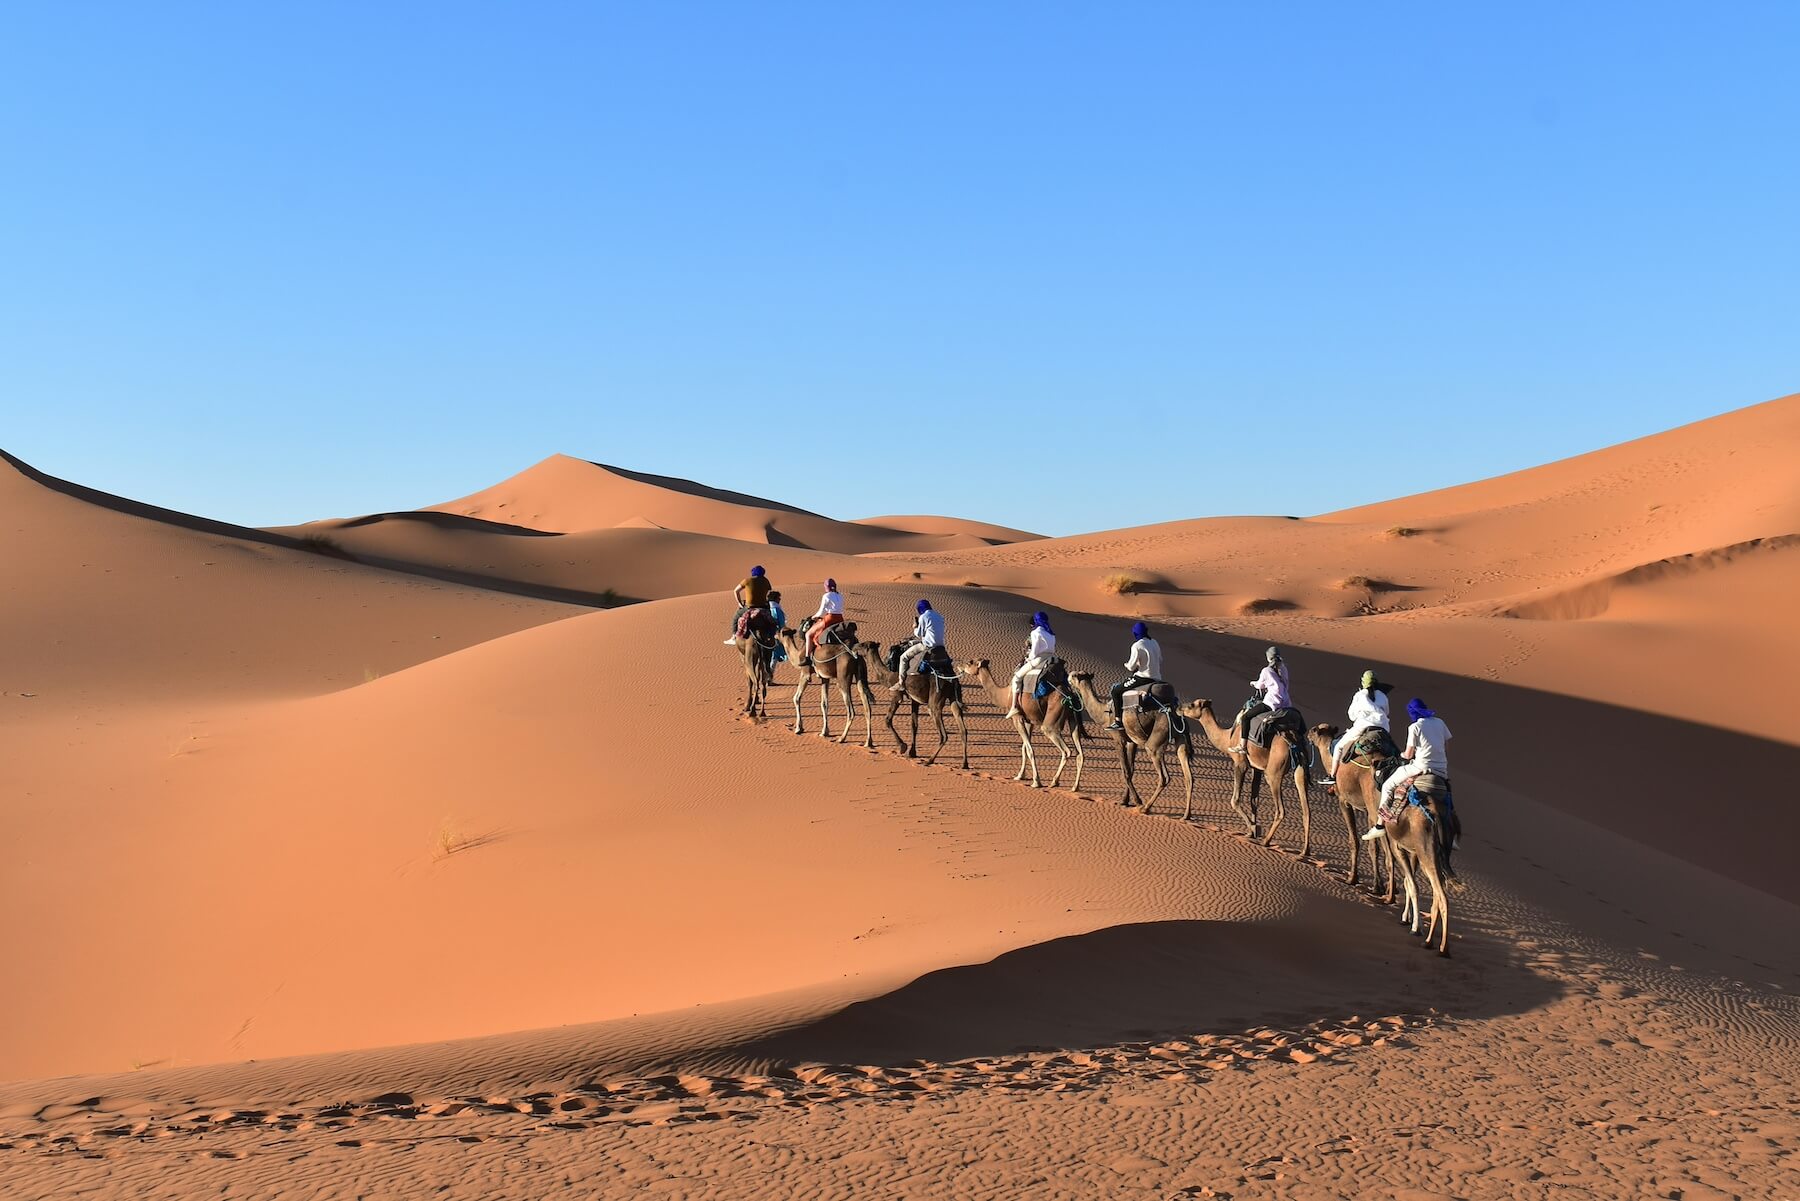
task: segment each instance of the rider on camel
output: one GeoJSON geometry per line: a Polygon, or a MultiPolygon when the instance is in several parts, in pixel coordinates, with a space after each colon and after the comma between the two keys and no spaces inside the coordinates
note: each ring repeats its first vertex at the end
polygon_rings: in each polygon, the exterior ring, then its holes
{"type": "Polygon", "coordinates": [[[1033,670],[1041,670],[1055,653],[1056,640],[1047,613],[1040,611],[1033,616],[1028,637],[1027,656],[1012,678],[1011,689],[1012,703],[1004,717],[1011,718],[1020,715],[1021,688],[1024,677],[1033,670]]]}
{"type": "Polygon", "coordinates": [[[934,610],[927,599],[919,599],[916,606],[918,615],[912,640],[900,657],[898,663],[898,676],[890,692],[904,692],[907,679],[916,664],[933,649],[944,646],[944,618],[934,610]]]}

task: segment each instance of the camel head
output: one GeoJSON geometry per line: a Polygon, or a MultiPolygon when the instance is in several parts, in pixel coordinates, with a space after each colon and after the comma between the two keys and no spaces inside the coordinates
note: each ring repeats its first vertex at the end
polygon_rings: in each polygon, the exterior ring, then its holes
{"type": "Polygon", "coordinates": [[[1326,754],[1342,732],[1339,727],[1328,723],[1322,723],[1312,726],[1309,732],[1314,742],[1326,754]]]}
{"type": "Polygon", "coordinates": [[[979,676],[982,671],[989,669],[990,665],[989,660],[983,659],[956,660],[955,669],[958,676],[974,678],[979,676]]]}
{"type": "Polygon", "coordinates": [[[1179,707],[1179,712],[1184,718],[1199,719],[1204,715],[1209,717],[1213,712],[1210,699],[1199,698],[1189,701],[1179,707]]]}
{"type": "Polygon", "coordinates": [[[877,642],[867,642],[857,641],[854,647],[854,652],[878,661],[881,659],[881,644],[877,642]]]}

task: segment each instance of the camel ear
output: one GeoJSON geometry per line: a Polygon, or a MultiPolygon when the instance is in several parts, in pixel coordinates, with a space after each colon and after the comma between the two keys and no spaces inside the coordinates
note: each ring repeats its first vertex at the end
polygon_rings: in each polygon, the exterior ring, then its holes
{"type": "Polygon", "coordinates": [[[989,660],[985,659],[978,660],[980,668],[988,668],[991,666],[989,660]]]}

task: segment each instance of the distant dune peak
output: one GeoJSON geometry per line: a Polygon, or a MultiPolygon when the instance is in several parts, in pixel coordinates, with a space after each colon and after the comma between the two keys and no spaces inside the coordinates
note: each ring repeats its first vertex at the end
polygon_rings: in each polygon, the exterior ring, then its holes
{"type": "MultiPolygon", "coordinates": [[[[816,517],[820,515],[798,507],[772,500],[729,490],[710,487],[688,479],[635,471],[609,464],[583,460],[576,460],[631,481],[697,497],[759,509],[771,509],[800,515],[816,517]]],[[[556,455],[551,458],[562,459],[570,456],[556,455]]]]}
{"type": "Polygon", "coordinates": [[[842,522],[794,505],[680,478],[644,472],[556,453],[489,488],[427,508],[432,511],[562,533],[647,527],[767,545],[850,554],[962,550],[1035,539],[1037,535],[996,525],[947,517],[915,517],[842,522]]]}

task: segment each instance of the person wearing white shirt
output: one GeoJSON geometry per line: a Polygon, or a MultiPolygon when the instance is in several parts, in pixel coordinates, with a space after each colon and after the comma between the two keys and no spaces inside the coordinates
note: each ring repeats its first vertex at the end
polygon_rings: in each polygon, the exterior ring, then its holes
{"type": "MultiPolygon", "coordinates": [[[[1396,798],[1404,795],[1404,791],[1411,780],[1428,773],[1449,779],[1447,745],[1451,735],[1448,727],[1422,699],[1416,697],[1408,702],[1407,713],[1413,719],[1402,756],[1411,762],[1394,772],[1384,784],[1379,816],[1383,817],[1396,807],[1396,798]]],[[[1362,837],[1366,842],[1379,838],[1385,831],[1384,821],[1378,820],[1362,837]]]]}
{"type": "Polygon", "coordinates": [[[1107,729],[1122,729],[1122,711],[1124,694],[1131,689],[1163,681],[1162,654],[1159,643],[1150,636],[1147,624],[1139,620],[1130,628],[1134,641],[1124,665],[1128,673],[1127,679],[1113,686],[1110,698],[1112,719],[1107,729]]]}
{"type": "Polygon", "coordinates": [[[1390,729],[1389,701],[1387,695],[1392,686],[1380,681],[1373,670],[1366,670],[1361,677],[1361,687],[1353,696],[1348,708],[1349,727],[1334,745],[1327,774],[1329,778],[1319,783],[1333,783],[1343,751],[1363,732],[1372,728],[1390,729]]]}
{"type": "Polygon", "coordinates": [[[1020,716],[1021,687],[1024,677],[1034,669],[1041,670],[1055,653],[1056,639],[1046,612],[1040,611],[1033,616],[1028,640],[1027,657],[1011,678],[1012,702],[1005,718],[1020,716]]]}
{"type": "Polygon", "coordinates": [[[931,649],[944,645],[944,618],[932,608],[929,600],[921,599],[916,603],[918,616],[912,641],[898,661],[899,676],[890,691],[897,692],[904,691],[907,679],[920,659],[926,656],[931,649]]]}
{"type": "Polygon", "coordinates": [[[1271,646],[1265,650],[1266,666],[1253,683],[1259,698],[1244,708],[1238,719],[1240,734],[1239,740],[1229,753],[1244,753],[1249,737],[1253,718],[1290,706],[1290,679],[1287,666],[1278,648],[1271,646]]]}
{"type": "Polygon", "coordinates": [[[805,624],[807,654],[802,661],[802,666],[809,665],[817,651],[818,639],[832,626],[844,622],[844,602],[834,579],[827,579],[818,609],[805,624]]]}

